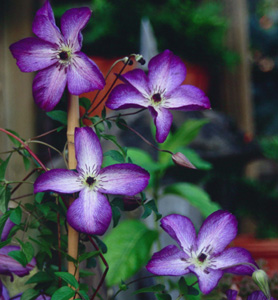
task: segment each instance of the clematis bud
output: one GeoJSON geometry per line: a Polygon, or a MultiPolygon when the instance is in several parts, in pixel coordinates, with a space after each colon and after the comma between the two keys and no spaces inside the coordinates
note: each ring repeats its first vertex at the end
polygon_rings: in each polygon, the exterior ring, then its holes
{"type": "Polygon", "coordinates": [[[173,162],[177,165],[188,168],[195,169],[196,169],[196,168],[182,153],[178,152],[174,154],[173,153],[172,158],[173,162]]]}
{"type": "Polygon", "coordinates": [[[268,282],[268,278],[267,274],[262,270],[260,269],[253,272],[252,277],[253,280],[258,286],[267,298],[267,299],[271,299],[271,296],[268,282]]]}
{"type": "Polygon", "coordinates": [[[124,198],[123,196],[124,211],[132,211],[139,207],[140,206],[141,206],[142,201],[140,197],[130,196],[131,197],[126,196],[124,198]]]}

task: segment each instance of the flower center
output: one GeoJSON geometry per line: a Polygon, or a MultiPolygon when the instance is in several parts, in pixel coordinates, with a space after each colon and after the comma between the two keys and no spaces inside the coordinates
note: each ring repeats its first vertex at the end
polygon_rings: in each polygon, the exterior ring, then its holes
{"type": "Polygon", "coordinates": [[[65,61],[68,60],[69,57],[68,52],[64,51],[63,51],[59,53],[59,57],[60,59],[65,61]]]}
{"type": "Polygon", "coordinates": [[[90,187],[95,181],[95,179],[94,178],[89,176],[86,180],[86,182],[90,187]]]}
{"type": "Polygon", "coordinates": [[[156,93],[152,96],[152,100],[156,103],[162,102],[161,101],[161,97],[160,93],[156,93]]]}
{"type": "Polygon", "coordinates": [[[206,260],[207,256],[206,254],[202,253],[198,256],[198,260],[201,262],[204,262],[206,260]]]}

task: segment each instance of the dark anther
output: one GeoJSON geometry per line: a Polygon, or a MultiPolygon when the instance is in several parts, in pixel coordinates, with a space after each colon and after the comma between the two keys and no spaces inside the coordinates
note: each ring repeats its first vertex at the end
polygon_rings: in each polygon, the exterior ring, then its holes
{"type": "Polygon", "coordinates": [[[86,182],[89,186],[93,184],[95,181],[96,180],[92,177],[88,177],[86,180],[86,182]]]}
{"type": "Polygon", "coordinates": [[[133,65],[133,61],[131,60],[129,60],[128,63],[128,65],[133,65]]]}
{"type": "Polygon", "coordinates": [[[68,53],[64,51],[62,52],[60,52],[59,55],[60,59],[65,60],[69,59],[68,58],[68,53]]]}
{"type": "Polygon", "coordinates": [[[154,102],[160,102],[161,101],[161,97],[159,93],[157,93],[153,95],[152,98],[154,102]]]}
{"type": "Polygon", "coordinates": [[[141,58],[138,62],[142,65],[144,65],[146,62],[144,58],[141,58]]]}
{"type": "Polygon", "coordinates": [[[207,255],[203,253],[202,253],[198,256],[198,260],[201,262],[204,262],[207,257],[207,255]]]}

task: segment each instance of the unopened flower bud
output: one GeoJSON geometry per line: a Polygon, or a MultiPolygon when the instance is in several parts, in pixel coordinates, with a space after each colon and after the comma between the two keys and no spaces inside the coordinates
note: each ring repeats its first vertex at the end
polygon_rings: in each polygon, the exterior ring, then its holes
{"type": "Polygon", "coordinates": [[[172,155],[172,159],[175,164],[180,166],[189,168],[193,169],[197,169],[196,168],[182,153],[178,152],[172,155]]]}
{"type": "Polygon", "coordinates": [[[125,196],[127,197],[123,197],[124,209],[124,211],[132,211],[139,207],[141,205],[142,201],[140,197],[130,196],[131,197],[125,196]]]}
{"type": "Polygon", "coordinates": [[[253,272],[252,277],[253,281],[257,284],[260,289],[264,294],[267,298],[267,299],[271,299],[271,296],[268,282],[268,278],[267,274],[262,270],[260,269],[253,272]]]}

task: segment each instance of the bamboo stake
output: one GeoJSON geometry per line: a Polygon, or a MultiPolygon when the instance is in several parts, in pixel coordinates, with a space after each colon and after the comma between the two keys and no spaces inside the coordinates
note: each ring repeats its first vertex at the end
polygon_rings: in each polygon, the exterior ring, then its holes
{"type": "MultiPolygon", "coordinates": [[[[77,164],[75,156],[74,137],[74,132],[76,127],[79,127],[79,97],[74,95],[70,95],[68,105],[68,121],[67,130],[68,152],[68,169],[75,169],[77,164]]],[[[75,230],[68,224],[68,254],[75,259],[79,258],[78,257],[78,245],[79,235],[77,231],[75,230]]],[[[77,282],[79,278],[79,271],[73,262],[69,261],[68,264],[68,272],[76,277],[77,282]]],[[[70,206],[74,199],[74,198],[70,198],[70,206]]]]}

